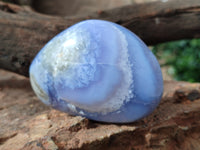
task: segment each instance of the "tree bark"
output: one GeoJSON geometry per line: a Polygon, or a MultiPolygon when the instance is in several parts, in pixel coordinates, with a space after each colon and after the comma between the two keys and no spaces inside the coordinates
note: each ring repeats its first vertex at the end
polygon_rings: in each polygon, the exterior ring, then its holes
{"type": "Polygon", "coordinates": [[[93,121],[77,116],[71,116],[61,112],[51,109],[40,102],[34,94],[32,90],[28,79],[20,76],[4,72],[0,70],[0,137],[0,149],[3,150],[83,150],[163,150],[199,150],[200,148],[200,94],[200,84],[196,83],[176,82],[173,81],[164,83],[164,93],[160,105],[156,108],[154,112],[142,120],[134,122],[130,124],[105,124],[93,121]]]}
{"type": "Polygon", "coordinates": [[[56,17],[44,15],[34,12],[27,7],[20,7],[16,5],[0,2],[0,48],[0,68],[12,71],[25,76],[28,76],[29,65],[36,54],[52,37],[68,27],[79,21],[87,19],[102,19],[114,22],[126,27],[135,33],[149,45],[151,45],[163,42],[188,38],[196,38],[200,37],[200,0],[170,0],[166,2],[156,2],[137,5],[131,5],[111,10],[94,12],[90,15],[86,16],[62,17],[56,17]]]}
{"type": "Polygon", "coordinates": [[[133,3],[132,0],[90,0],[50,0],[52,1],[46,0],[33,0],[31,6],[38,12],[51,15],[62,16],[68,16],[80,14],[85,15],[87,15],[93,12],[97,11],[101,9],[106,10],[114,8],[132,4],[133,3]]]}

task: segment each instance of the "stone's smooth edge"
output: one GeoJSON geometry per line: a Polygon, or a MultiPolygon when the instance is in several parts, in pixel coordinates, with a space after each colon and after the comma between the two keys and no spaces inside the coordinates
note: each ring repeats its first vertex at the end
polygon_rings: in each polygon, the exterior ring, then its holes
{"type": "MultiPolygon", "coordinates": [[[[70,102],[70,100],[60,97],[59,99],[58,95],[60,95],[59,91],[54,87],[56,83],[52,83],[53,76],[50,77],[51,80],[46,81],[46,78],[43,82],[43,85],[45,82],[52,86],[45,87],[41,87],[42,90],[49,95],[51,95],[49,101],[50,99],[50,104],[55,108],[68,113],[75,115],[80,115],[94,120],[106,122],[114,122],[118,123],[131,122],[142,118],[152,112],[159,103],[159,99],[161,98],[163,89],[163,84],[161,83],[159,87],[160,89],[158,92],[157,98],[152,99],[148,100],[144,98],[141,102],[137,100],[138,97],[137,92],[133,97],[130,102],[130,104],[127,100],[125,104],[123,101],[121,106],[120,104],[120,107],[113,111],[113,110],[105,112],[104,110],[103,114],[101,108],[100,110],[99,108],[100,112],[95,112],[100,105],[94,109],[93,108],[94,112],[88,111],[87,108],[95,105],[85,105],[85,107],[77,105],[77,103],[70,102]],[[134,111],[132,106],[130,109],[128,106],[131,104],[136,106],[134,111]],[[135,113],[136,109],[139,113],[135,113]],[[126,109],[129,108],[130,110],[126,109]],[[126,117],[123,119],[121,118],[126,117]],[[52,82],[50,83],[47,82],[52,82]]],[[[155,83],[159,83],[162,79],[162,75],[157,61],[153,55],[148,49],[146,45],[142,45],[144,44],[135,34],[128,30],[114,23],[108,22],[109,21],[93,20],[88,20],[77,24],[62,32],[50,41],[41,51],[38,55],[37,58],[39,58],[40,53],[44,51],[48,44],[52,42],[57,38],[58,38],[63,35],[71,29],[81,24],[81,25],[86,24],[90,22],[93,22],[93,24],[100,22],[111,25],[113,30],[114,29],[120,31],[121,35],[120,37],[126,36],[125,37],[125,41],[127,41],[128,51],[129,55],[131,55],[132,47],[130,51],[130,45],[135,42],[130,40],[131,38],[135,40],[137,44],[136,47],[140,49],[143,47],[144,51],[149,51],[148,54],[142,54],[145,55],[150,55],[153,60],[152,61],[150,65],[154,71],[153,71],[155,74],[155,70],[158,74],[158,82],[155,83]],[[156,69],[154,68],[159,67],[156,69]],[[126,39],[129,38],[129,40],[126,39]]],[[[45,77],[49,77],[50,75],[47,71],[45,77]]],[[[134,89],[130,89],[134,92],[127,91],[133,94],[135,94],[134,89]]],[[[131,64],[131,67],[134,71],[134,64],[131,64]]],[[[156,79],[152,79],[154,83],[156,79]]],[[[128,58],[133,61],[134,61],[134,59],[128,58]]],[[[41,68],[44,69],[42,65],[41,64],[41,68]]],[[[136,79],[135,79],[133,74],[133,76],[134,80],[138,80],[136,79]]],[[[138,83],[134,81],[134,83],[134,84],[138,83]]],[[[148,94],[148,90],[146,90],[147,92],[147,96],[148,94]]],[[[133,85],[130,87],[133,88],[133,85]]],[[[147,83],[150,84],[151,86],[151,83],[147,83]]],[[[140,98],[142,98],[141,95],[140,98]]],[[[31,73],[31,68],[30,71],[31,73]]]]}
{"type": "MultiPolygon", "coordinates": [[[[131,60],[133,64],[132,69],[135,72],[133,76],[134,80],[134,85],[138,87],[139,85],[143,85],[144,86],[136,89],[134,89],[141,92],[137,95],[149,95],[149,93],[148,92],[154,89],[153,93],[157,95],[158,99],[155,103],[159,103],[163,93],[163,81],[162,74],[159,63],[158,62],[156,58],[152,52],[140,38],[132,32],[124,27],[114,23],[111,24],[113,24],[122,30],[126,35],[129,45],[128,45],[130,60],[131,60]],[[147,81],[152,81],[152,85],[155,83],[157,86],[150,86],[153,88],[147,88],[148,86],[147,81]],[[147,79],[150,75],[153,79],[151,80],[147,79]],[[139,83],[137,82],[140,81],[139,83]],[[161,84],[156,84],[159,83],[161,84]],[[145,94],[143,93],[146,92],[145,94]]],[[[141,102],[145,104],[151,103],[152,99],[145,98],[147,99],[140,99],[141,102]]]]}
{"type": "Polygon", "coordinates": [[[38,97],[42,100],[42,102],[46,104],[46,105],[50,105],[49,100],[49,98],[46,92],[42,91],[44,90],[42,89],[41,88],[36,81],[35,78],[31,73],[30,75],[30,79],[31,85],[37,96],[38,97]]]}

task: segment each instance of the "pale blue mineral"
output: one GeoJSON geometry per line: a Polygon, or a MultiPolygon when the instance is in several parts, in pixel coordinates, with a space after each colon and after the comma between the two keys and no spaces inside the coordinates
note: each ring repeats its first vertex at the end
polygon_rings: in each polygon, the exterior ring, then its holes
{"type": "Polygon", "coordinates": [[[127,29],[119,25],[107,21],[97,20],[87,20],[76,24],[60,33],[47,43],[37,55],[34,59],[29,69],[31,85],[37,96],[44,103],[51,106],[56,109],[66,112],[70,114],[83,116],[90,119],[104,122],[123,123],[132,122],[148,115],[157,107],[162,96],[163,90],[163,81],[160,67],[155,57],[145,44],[133,33],[127,29]]]}

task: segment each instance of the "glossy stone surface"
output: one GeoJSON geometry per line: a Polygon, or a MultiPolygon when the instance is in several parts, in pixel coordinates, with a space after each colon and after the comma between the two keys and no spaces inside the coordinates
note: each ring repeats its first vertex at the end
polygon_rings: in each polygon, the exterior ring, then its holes
{"type": "Polygon", "coordinates": [[[44,103],[51,106],[56,109],[66,112],[73,115],[80,115],[88,118],[94,120],[106,122],[122,123],[131,122],[142,118],[150,114],[156,107],[158,105],[163,93],[163,81],[160,67],[155,57],[145,44],[133,33],[127,29],[114,23],[100,20],[87,20],[74,25],[60,33],[47,43],[33,60],[29,70],[31,83],[32,87],[36,94],[42,101],[44,103]]]}

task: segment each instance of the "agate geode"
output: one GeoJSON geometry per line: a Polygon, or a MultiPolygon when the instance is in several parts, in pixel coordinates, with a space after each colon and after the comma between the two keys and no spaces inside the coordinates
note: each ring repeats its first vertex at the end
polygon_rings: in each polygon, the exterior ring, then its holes
{"type": "Polygon", "coordinates": [[[30,79],[33,89],[40,100],[44,103],[51,106],[56,109],[66,112],[70,114],[83,116],[93,120],[108,122],[120,123],[131,122],[143,118],[152,112],[159,103],[163,92],[163,81],[160,67],[155,57],[145,44],[133,33],[127,29],[121,26],[111,22],[99,20],[87,20],[76,24],[65,30],[56,36],[44,46],[34,59],[30,67],[30,79]]]}

